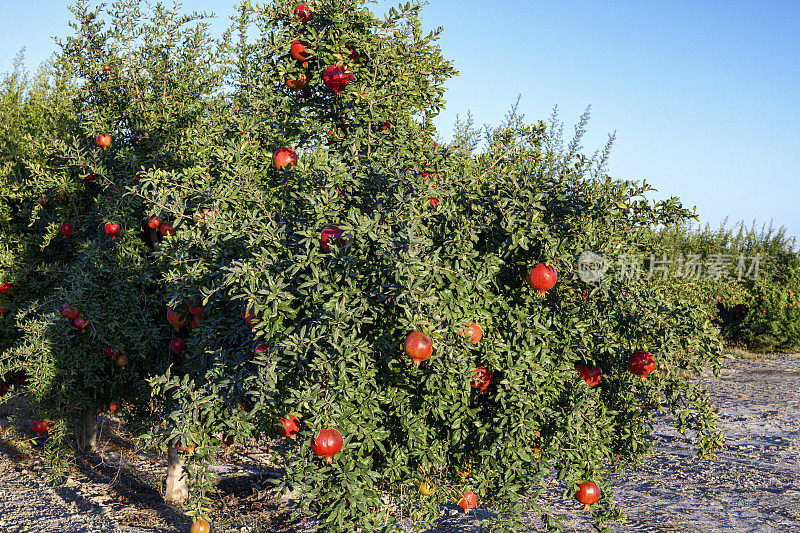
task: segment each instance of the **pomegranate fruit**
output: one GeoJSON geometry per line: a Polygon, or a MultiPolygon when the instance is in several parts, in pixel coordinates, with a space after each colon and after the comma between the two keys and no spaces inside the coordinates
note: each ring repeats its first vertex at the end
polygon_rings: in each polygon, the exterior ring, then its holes
{"type": "Polygon", "coordinates": [[[538,296],[542,298],[545,296],[547,291],[555,286],[557,279],[557,272],[552,266],[546,265],[544,263],[540,263],[532,267],[527,277],[527,281],[530,286],[538,291],[538,296]]]}
{"type": "Polygon", "coordinates": [[[435,491],[435,485],[427,478],[421,482],[418,490],[421,496],[426,497],[431,496],[435,491]]]}
{"type": "Polygon", "coordinates": [[[656,364],[655,359],[650,352],[639,350],[633,353],[629,356],[627,364],[629,371],[645,380],[647,375],[654,371],[656,364]]]}
{"type": "Polygon", "coordinates": [[[81,316],[78,316],[72,320],[72,325],[77,329],[82,332],[84,332],[88,324],[88,322],[86,318],[81,316]]]}
{"type": "Polygon", "coordinates": [[[432,354],[432,339],[427,335],[418,331],[412,331],[406,338],[404,344],[404,350],[406,354],[412,361],[416,368],[421,362],[429,359],[432,354]]]}
{"type": "Polygon", "coordinates": [[[295,14],[300,22],[304,23],[308,22],[311,18],[311,12],[309,8],[306,4],[300,4],[294,10],[295,14]]]}
{"type": "Polygon", "coordinates": [[[303,67],[307,67],[309,62],[313,57],[313,50],[306,41],[296,39],[291,43],[290,50],[292,57],[302,63],[303,67]]]}
{"type": "Polygon", "coordinates": [[[460,333],[464,336],[474,344],[476,344],[481,340],[483,333],[481,327],[472,321],[470,321],[464,324],[464,328],[460,333]]]}
{"type": "Polygon", "coordinates": [[[109,410],[112,414],[113,413],[118,409],[118,403],[116,402],[111,402],[109,406],[109,410]]]}
{"type": "Polygon", "coordinates": [[[176,332],[181,328],[182,324],[180,317],[176,312],[171,309],[167,309],[167,318],[168,322],[172,325],[176,332]]]}
{"type": "Polygon", "coordinates": [[[192,525],[190,529],[190,533],[209,533],[210,529],[210,524],[205,520],[199,517],[192,525]]]}
{"type": "Polygon", "coordinates": [[[341,94],[349,83],[353,81],[354,77],[351,72],[347,71],[346,67],[338,65],[329,65],[323,73],[323,82],[327,88],[337,95],[341,94]]]}
{"type": "Polygon", "coordinates": [[[111,136],[108,134],[99,134],[96,139],[96,144],[100,147],[104,149],[104,150],[111,146],[112,140],[111,136]]]}
{"type": "Polygon", "coordinates": [[[175,353],[185,353],[185,342],[180,338],[174,338],[170,344],[170,350],[175,353]]]}
{"type": "Polygon", "coordinates": [[[334,455],[340,452],[343,446],[343,439],[341,434],[338,430],[331,428],[325,428],[320,431],[318,435],[314,440],[311,447],[313,452],[320,456],[324,457],[328,463],[332,463],[334,455]]]}
{"type": "Polygon", "coordinates": [[[299,420],[296,415],[290,414],[289,418],[280,418],[281,426],[278,430],[281,435],[285,438],[288,437],[292,437],[299,432],[299,420]]]}
{"type": "Polygon", "coordinates": [[[48,430],[48,428],[47,423],[41,420],[35,420],[32,424],[32,430],[38,435],[39,435],[43,432],[48,430]]]}
{"type": "Polygon", "coordinates": [[[66,236],[68,236],[72,234],[74,229],[72,225],[72,224],[66,222],[61,225],[59,232],[60,231],[61,235],[66,236]]]}
{"type": "Polygon", "coordinates": [[[586,365],[578,364],[575,367],[581,379],[587,383],[591,388],[596,386],[600,383],[602,376],[602,369],[598,366],[590,367],[586,365]]]}
{"type": "Polygon", "coordinates": [[[163,236],[173,236],[177,233],[176,232],[172,224],[170,223],[161,223],[159,226],[159,230],[163,236]]]}
{"type": "Polygon", "coordinates": [[[588,481],[577,485],[579,489],[577,493],[576,491],[575,497],[580,503],[584,504],[584,508],[587,509],[599,500],[601,492],[599,486],[592,481],[588,481]]]}
{"type": "Polygon", "coordinates": [[[358,52],[353,44],[349,42],[348,41],[345,45],[346,49],[350,52],[348,59],[354,62],[359,62],[360,57],[360,53],[358,52]]]}
{"type": "Polygon", "coordinates": [[[436,197],[429,199],[429,204],[431,207],[435,207],[438,205],[439,201],[440,200],[436,197]]]}
{"type": "Polygon", "coordinates": [[[115,240],[117,235],[120,233],[121,229],[120,225],[117,223],[109,223],[104,225],[104,229],[105,233],[110,236],[115,240]]]}
{"type": "Polygon", "coordinates": [[[8,294],[10,287],[10,285],[6,283],[2,283],[1,285],[0,283],[0,294],[8,294]]]}
{"type": "Polygon", "coordinates": [[[162,220],[154,215],[150,216],[147,220],[147,226],[151,229],[158,229],[161,224],[162,224],[162,220]]]}
{"type": "Polygon", "coordinates": [[[290,147],[282,147],[275,151],[273,155],[273,163],[276,169],[280,170],[286,166],[290,169],[296,165],[298,161],[298,156],[290,147]]]}
{"type": "Polygon", "coordinates": [[[116,359],[118,353],[111,347],[106,346],[105,350],[106,354],[109,359],[116,359]]]}
{"type": "Polygon", "coordinates": [[[491,371],[487,369],[483,366],[478,366],[475,370],[471,379],[471,386],[476,389],[479,389],[481,393],[486,392],[488,387],[492,380],[493,375],[491,371]]]}
{"type": "Polygon", "coordinates": [[[472,490],[462,494],[458,504],[464,511],[466,513],[477,506],[477,496],[472,490]]]}
{"type": "Polygon", "coordinates": [[[78,308],[70,308],[66,303],[62,308],[62,313],[67,319],[72,320],[78,317],[80,313],[78,308]]]}
{"type": "Polygon", "coordinates": [[[330,251],[329,243],[334,239],[338,239],[337,246],[343,246],[347,241],[341,238],[344,232],[335,224],[328,224],[322,229],[320,238],[321,248],[324,253],[329,253],[330,251]]]}
{"type": "Polygon", "coordinates": [[[309,80],[309,76],[305,72],[301,72],[296,78],[289,78],[287,73],[287,75],[284,82],[286,86],[293,90],[298,91],[304,88],[308,84],[309,80]]]}
{"type": "Polygon", "coordinates": [[[118,355],[115,360],[115,365],[119,367],[122,367],[126,366],[129,362],[129,358],[125,355],[118,355]]]}

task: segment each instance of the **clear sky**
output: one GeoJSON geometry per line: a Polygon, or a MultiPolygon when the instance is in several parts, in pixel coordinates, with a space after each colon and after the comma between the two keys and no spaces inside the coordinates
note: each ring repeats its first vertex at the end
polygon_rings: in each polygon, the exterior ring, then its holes
{"type": "MultiPolygon", "coordinates": [[[[591,104],[592,118],[584,146],[591,151],[604,145],[607,134],[616,130],[617,138],[609,167],[612,177],[646,180],[660,191],[654,197],[679,196],[687,206],[696,206],[702,221],[717,224],[724,219],[769,222],[788,227],[790,234],[800,237],[800,1],[750,0],[586,1],[564,0],[541,1],[431,0],[422,13],[425,26],[446,28],[440,43],[445,57],[453,60],[461,75],[448,83],[448,106],[437,122],[443,138],[448,140],[455,118],[471,112],[476,124],[497,125],[520,95],[520,110],[531,121],[548,118],[556,104],[569,132],[581,112],[591,104]]],[[[8,71],[18,50],[26,47],[26,65],[33,68],[55,50],[51,37],[68,33],[68,0],[0,0],[0,71],[8,71]]],[[[233,0],[194,0],[183,3],[187,8],[213,11],[220,16],[220,29],[232,11],[233,0]]],[[[381,0],[372,9],[381,13],[396,2],[381,0]]]]}

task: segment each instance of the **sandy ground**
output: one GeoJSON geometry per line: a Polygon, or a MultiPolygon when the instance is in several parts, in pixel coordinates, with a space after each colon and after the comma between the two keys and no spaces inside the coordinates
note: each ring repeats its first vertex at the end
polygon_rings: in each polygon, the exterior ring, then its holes
{"type": "MultiPolygon", "coordinates": [[[[644,469],[611,479],[617,500],[628,515],[627,522],[612,524],[616,532],[800,532],[800,353],[769,360],[731,362],[717,381],[704,376],[719,411],[727,446],[713,463],[696,459],[696,447],[665,420],[654,428],[658,446],[644,469]]],[[[0,533],[37,532],[120,532],[131,533],[188,531],[188,523],[178,510],[165,505],[145,481],[146,476],[125,478],[123,466],[137,457],[120,446],[110,446],[96,461],[86,460],[75,476],[57,487],[48,486],[40,476],[41,466],[10,448],[0,448],[0,533]]],[[[258,463],[260,458],[234,453],[236,468],[220,467],[226,487],[220,504],[229,517],[245,516],[222,521],[228,526],[214,530],[253,533],[261,531],[313,532],[313,521],[291,525],[287,520],[291,502],[276,500],[262,481],[276,472],[258,463]]],[[[456,506],[444,507],[439,525],[429,533],[476,533],[491,522],[492,514],[483,509],[464,516],[456,506]]],[[[554,509],[567,515],[565,531],[593,531],[588,513],[577,510],[574,504],[553,499],[554,509]]],[[[529,531],[543,531],[536,518],[530,517],[529,531]]],[[[161,466],[151,461],[152,475],[158,478],[161,466]]]]}

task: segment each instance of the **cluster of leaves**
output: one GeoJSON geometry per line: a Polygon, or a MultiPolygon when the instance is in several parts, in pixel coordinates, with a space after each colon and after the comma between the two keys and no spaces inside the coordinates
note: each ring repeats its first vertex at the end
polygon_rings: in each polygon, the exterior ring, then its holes
{"type": "Polygon", "coordinates": [[[676,261],[670,269],[667,285],[674,288],[688,302],[692,302],[707,313],[709,321],[719,328],[722,340],[730,345],[741,346],[753,351],[775,351],[797,349],[800,336],[800,252],[797,248],[795,240],[787,235],[785,228],[746,226],[742,222],[728,228],[726,220],[717,230],[708,226],[701,228],[689,223],[665,227],[655,234],[661,254],[676,261]],[[684,270],[692,258],[700,265],[718,264],[722,268],[693,271],[691,276],[678,271],[682,263],[684,270]]]}

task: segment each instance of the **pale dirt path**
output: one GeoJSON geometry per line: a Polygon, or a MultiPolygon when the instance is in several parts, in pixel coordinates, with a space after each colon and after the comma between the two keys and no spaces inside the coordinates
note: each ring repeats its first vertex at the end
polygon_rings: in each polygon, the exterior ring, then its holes
{"type": "MultiPolygon", "coordinates": [[[[783,356],[773,361],[732,361],[717,381],[704,376],[720,413],[720,421],[726,436],[727,448],[719,453],[715,463],[696,459],[696,448],[689,438],[680,435],[665,420],[654,429],[658,447],[642,470],[612,480],[616,497],[630,519],[612,526],[615,532],[691,533],[716,532],[800,533],[800,354],[783,356]]],[[[114,518],[120,516],[120,502],[109,503],[96,488],[86,488],[79,483],[52,488],[30,473],[23,473],[0,449],[0,533],[39,532],[66,532],[71,533],[180,531],[166,525],[145,529],[121,528],[114,518]]],[[[455,506],[445,507],[439,526],[428,533],[477,533],[482,522],[485,526],[493,517],[483,509],[466,516],[455,506]]],[[[567,515],[565,531],[585,532],[592,531],[590,518],[570,502],[564,502],[557,496],[552,499],[554,509],[567,515]]],[[[261,531],[296,533],[314,531],[310,523],[300,527],[277,528],[262,522],[244,530],[253,533],[261,531]]],[[[529,531],[541,531],[538,521],[531,516],[529,531]]],[[[560,494],[561,485],[554,487],[553,494],[560,494]]],[[[229,528],[214,531],[243,531],[229,528]]]]}

